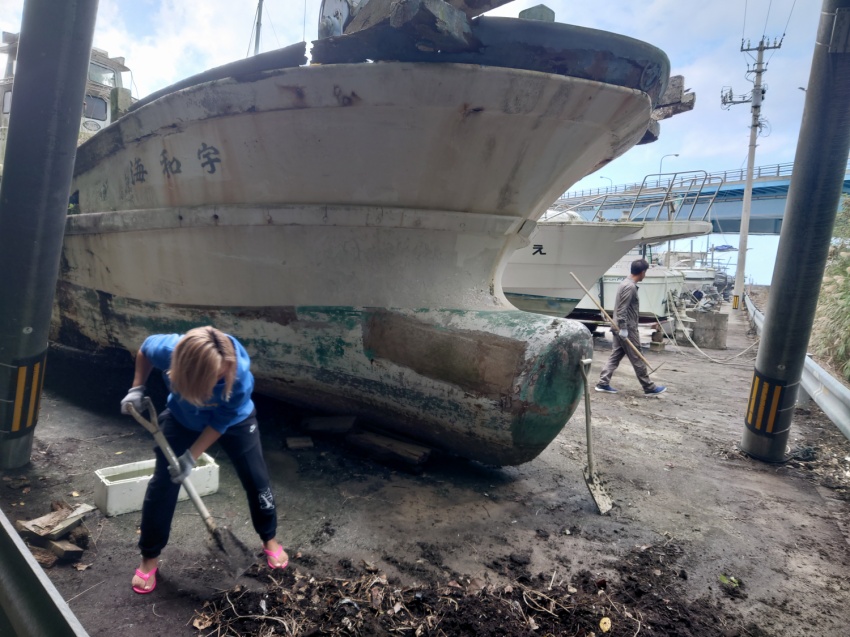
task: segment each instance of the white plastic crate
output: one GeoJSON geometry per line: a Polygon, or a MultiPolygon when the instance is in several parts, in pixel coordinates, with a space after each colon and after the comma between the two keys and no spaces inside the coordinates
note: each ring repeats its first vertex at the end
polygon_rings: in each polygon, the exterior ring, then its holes
{"type": "MultiPolygon", "coordinates": [[[[141,510],[147,486],[152,476],[156,460],[151,459],[122,465],[104,468],[94,471],[98,479],[94,496],[96,506],[108,517],[141,510]]],[[[200,496],[216,493],[219,486],[219,467],[210,455],[205,453],[197,460],[197,465],[192,471],[190,479],[200,496]]],[[[186,491],[181,487],[178,500],[189,499],[186,491]]]]}

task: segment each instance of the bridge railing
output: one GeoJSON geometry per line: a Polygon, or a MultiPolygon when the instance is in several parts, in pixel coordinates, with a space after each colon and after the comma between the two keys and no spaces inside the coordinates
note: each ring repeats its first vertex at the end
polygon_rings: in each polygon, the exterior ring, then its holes
{"type": "MultiPolygon", "coordinates": [[[[649,175],[641,182],[614,185],[607,187],[585,189],[565,192],[558,201],[621,193],[631,193],[638,189],[649,180],[659,187],[668,187],[677,173],[668,173],[649,175]]],[[[793,162],[754,167],[753,179],[766,179],[772,177],[791,177],[793,170],[793,162]]],[[[746,180],[747,168],[740,168],[708,173],[710,180],[719,179],[726,183],[746,180]]],[[[848,161],[846,173],[850,173],[850,161],[848,161]]]]}

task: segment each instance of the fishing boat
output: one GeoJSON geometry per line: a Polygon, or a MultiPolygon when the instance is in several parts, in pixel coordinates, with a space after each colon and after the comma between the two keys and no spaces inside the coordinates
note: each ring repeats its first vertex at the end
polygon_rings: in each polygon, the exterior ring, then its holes
{"type": "Polygon", "coordinates": [[[502,294],[501,275],[512,252],[527,244],[543,211],[573,183],[658,131],[652,112],[665,88],[670,64],[661,50],[623,36],[567,25],[518,19],[482,17],[468,22],[467,47],[422,47],[421,20],[414,35],[399,29],[396,38],[373,38],[368,28],[314,42],[311,65],[305,65],[304,43],[214,69],[138,102],[131,112],[80,146],[71,191],[80,213],[68,216],[51,338],[57,350],[126,361],[150,332],[178,332],[208,322],[239,337],[252,355],[257,392],[333,412],[359,415],[377,428],[461,457],[501,466],[534,459],[566,424],[582,396],[581,363],[592,355],[591,337],[579,323],[516,310],[502,294]]]}
{"type": "MultiPolygon", "coordinates": [[[[571,314],[586,295],[580,284],[573,279],[573,274],[588,288],[595,287],[599,299],[599,280],[620,283],[620,272],[618,262],[637,246],[705,234],[711,231],[711,223],[702,221],[602,222],[585,220],[579,217],[570,220],[540,222],[530,244],[516,251],[507,264],[502,280],[503,289],[508,300],[519,309],[554,316],[565,317],[571,314]]],[[[650,308],[662,310],[661,303],[666,297],[643,291],[643,301],[648,313],[650,308]]],[[[673,289],[678,278],[665,271],[659,282],[673,289]]],[[[648,285],[652,287],[657,270],[653,272],[648,285]]],[[[589,298],[584,306],[596,307],[589,298]]],[[[662,316],[666,316],[666,307],[663,307],[662,316]]],[[[635,253],[630,259],[639,258],[635,253]]]]}
{"type": "MultiPolygon", "coordinates": [[[[665,323],[674,313],[673,303],[680,297],[685,287],[684,273],[655,264],[651,264],[642,282],[638,285],[639,321],[648,324],[665,323]]],[[[622,281],[629,275],[631,262],[643,255],[636,251],[623,257],[589,288],[590,295],[583,297],[569,316],[574,319],[594,323],[602,322],[603,318],[598,310],[597,303],[603,307],[609,315],[613,315],[617,289],[622,281]]]]}
{"type": "MultiPolygon", "coordinates": [[[[541,218],[529,245],[516,251],[507,264],[502,281],[506,297],[518,308],[539,313],[563,317],[577,311],[577,319],[602,318],[593,299],[587,297],[582,287],[591,288],[591,295],[604,304],[613,302],[614,296],[608,289],[612,284],[615,288],[628,272],[629,263],[654,246],[710,233],[712,227],[710,217],[712,206],[724,181],[699,170],[678,172],[666,176],[662,187],[660,175],[648,175],[638,187],[582,199],[560,198],[541,218]]],[[[678,294],[680,277],[666,270],[655,269],[647,274],[647,282],[641,295],[641,311],[648,316],[667,317],[667,290],[678,294]]],[[[614,308],[603,305],[609,313],[614,308]]]]}

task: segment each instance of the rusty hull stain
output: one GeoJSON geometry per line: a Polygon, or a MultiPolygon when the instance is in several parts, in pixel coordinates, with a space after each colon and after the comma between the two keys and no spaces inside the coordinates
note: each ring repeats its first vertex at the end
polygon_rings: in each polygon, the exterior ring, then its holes
{"type": "Polygon", "coordinates": [[[480,331],[447,330],[386,311],[376,311],[370,315],[364,327],[364,350],[374,359],[384,359],[402,367],[408,368],[423,376],[439,381],[451,383],[471,392],[494,399],[513,392],[512,382],[524,360],[526,343],[480,331]]]}

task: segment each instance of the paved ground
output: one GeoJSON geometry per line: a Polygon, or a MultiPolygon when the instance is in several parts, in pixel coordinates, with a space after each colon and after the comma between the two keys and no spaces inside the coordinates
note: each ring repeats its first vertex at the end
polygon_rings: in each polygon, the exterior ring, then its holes
{"type": "MultiPolygon", "coordinates": [[[[848,578],[848,485],[850,445],[816,409],[797,412],[790,444],[814,453],[781,465],[766,465],[738,452],[755,351],[746,323],[736,314],[730,322],[728,350],[707,352],[716,362],[686,348],[646,354],[654,362],[665,362],[654,378],[671,389],[662,397],[645,399],[627,363],[618,370],[611,383],[623,390],[617,395],[592,394],[596,462],[617,504],[609,516],[598,515],[580,473],[585,463],[583,407],[542,455],[521,467],[497,468],[437,457],[417,476],[353,456],[333,438],[317,439],[313,450],[286,451],[282,438],[295,432],[301,414],[285,405],[260,403],[265,448],[279,503],[280,537],[293,557],[293,569],[328,577],[368,561],[403,586],[449,581],[507,583],[515,580],[569,582],[584,570],[618,585],[619,566],[637,552],[676,545],[674,562],[659,560],[657,572],[677,575],[655,591],[651,580],[643,583],[645,590],[700,610],[702,620],[716,623],[717,635],[843,635],[850,620],[850,582],[848,578]]],[[[171,543],[164,553],[159,588],[153,595],[135,596],[128,583],[137,562],[137,513],[105,518],[97,511],[86,520],[94,540],[83,558],[86,570],[58,564],[47,573],[91,635],[110,636],[216,634],[192,628],[191,621],[209,596],[236,583],[216,568],[204,548],[205,531],[189,503],[179,504],[171,543]]],[[[94,469],[152,457],[149,435],[109,402],[109,412],[70,400],[54,389],[46,391],[31,464],[22,470],[3,472],[0,507],[10,520],[47,514],[51,501],[93,502],[94,469]]],[[[247,519],[247,507],[229,464],[221,456],[221,491],[204,499],[216,518],[260,551],[247,519]]],[[[610,350],[610,341],[597,341],[593,373],[597,375],[610,350]]],[[[269,571],[261,569],[238,584],[260,588],[269,571]]],[[[611,635],[635,635],[637,626],[617,624],[611,635]]],[[[686,621],[675,634],[690,635],[686,621]]]]}

